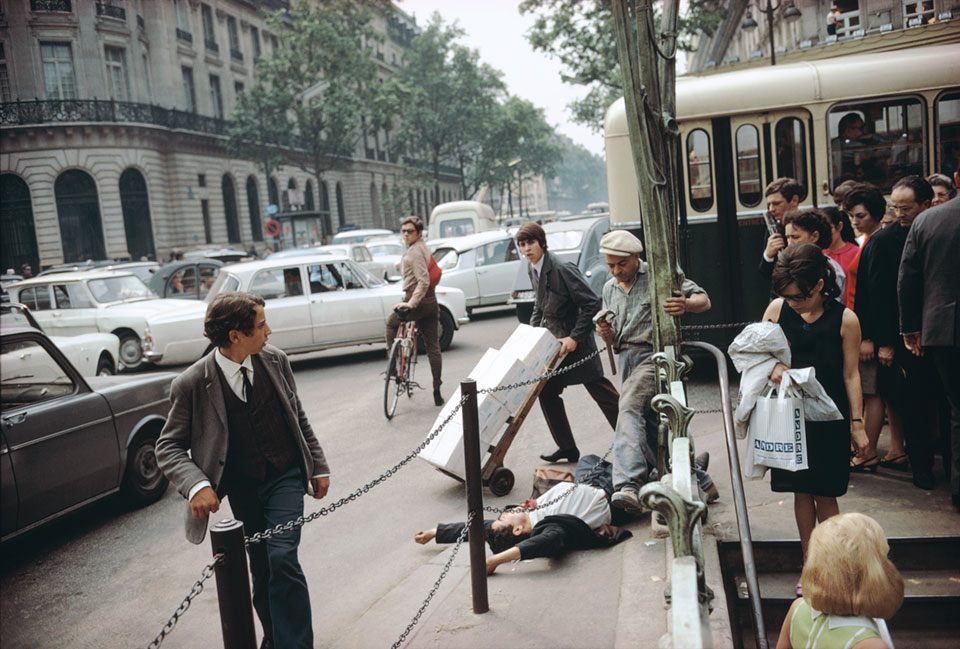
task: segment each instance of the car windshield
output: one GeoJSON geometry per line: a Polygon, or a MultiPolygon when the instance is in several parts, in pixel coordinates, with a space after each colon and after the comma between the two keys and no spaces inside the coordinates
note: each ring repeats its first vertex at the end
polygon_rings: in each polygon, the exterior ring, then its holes
{"type": "Polygon", "coordinates": [[[113,277],[88,280],[86,284],[91,294],[98,303],[108,303],[122,300],[154,298],[158,297],[135,275],[113,277]]]}
{"type": "Polygon", "coordinates": [[[222,270],[217,276],[214,282],[203,301],[209,303],[214,296],[222,292],[230,291],[234,291],[238,289],[240,285],[239,279],[233,275],[222,270]]]}
{"type": "Polygon", "coordinates": [[[402,244],[393,243],[371,244],[367,243],[367,247],[373,257],[383,256],[402,256],[404,251],[402,244]]]}
{"type": "Polygon", "coordinates": [[[385,280],[375,276],[361,265],[350,262],[346,262],[355,275],[361,277],[365,284],[370,287],[380,286],[386,284],[385,280]]]}
{"type": "Polygon", "coordinates": [[[437,264],[443,270],[455,268],[457,266],[459,255],[455,249],[451,248],[441,248],[434,252],[434,258],[437,264]]]}
{"type": "Polygon", "coordinates": [[[574,250],[579,248],[583,238],[584,232],[580,230],[567,230],[569,231],[548,232],[546,235],[548,248],[552,251],[569,250],[574,250]]]}

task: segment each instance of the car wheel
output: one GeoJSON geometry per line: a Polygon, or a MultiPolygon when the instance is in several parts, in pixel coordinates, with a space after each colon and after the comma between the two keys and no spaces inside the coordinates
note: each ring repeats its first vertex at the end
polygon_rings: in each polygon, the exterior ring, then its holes
{"type": "Polygon", "coordinates": [[[529,324],[533,309],[533,303],[516,303],[516,313],[518,321],[523,324],[529,324]]]}
{"type": "Polygon", "coordinates": [[[131,444],[128,450],[124,481],[122,487],[124,495],[131,504],[138,506],[143,506],[156,501],[162,496],[168,485],[168,481],[158,466],[155,449],[157,433],[138,435],[131,444]]]}
{"type": "Polygon", "coordinates": [[[439,311],[439,332],[438,332],[441,351],[446,351],[449,347],[452,341],[455,329],[455,324],[452,315],[442,307],[439,311]]]}
{"type": "Polygon", "coordinates": [[[99,359],[96,371],[96,376],[111,376],[115,374],[115,365],[112,359],[108,354],[104,353],[99,359]]]}
{"type": "Polygon", "coordinates": [[[128,369],[134,369],[143,363],[143,352],[140,338],[134,334],[125,334],[120,337],[119,355],[124,367],[128,369]]]}

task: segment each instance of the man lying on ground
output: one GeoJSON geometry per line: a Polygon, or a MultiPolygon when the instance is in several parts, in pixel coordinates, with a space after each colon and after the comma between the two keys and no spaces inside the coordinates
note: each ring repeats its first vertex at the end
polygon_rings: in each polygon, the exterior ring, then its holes
{"type": "MultiPolygon", "coordinates": [[[[486,562],[487,574],[492,574],[500,564],[522,559],[555,558],[571,551],[612,546],[633,535],[629,531],[611,525],[612,515],[609,500],[613,492],[611,464],[594,455],[580,457],[575,474],[576,483],[561,482],[546,492],[534,502],[545,507],[529,512],[517,507],[506,510],[497,520],[485,522],[486,538],[493,554],[486,562]]],[[[433,539],[438,543],[456,543],[465,523],[440,524],[435,528],[417,533],[414,540],[423,545],[433,539]]]]}

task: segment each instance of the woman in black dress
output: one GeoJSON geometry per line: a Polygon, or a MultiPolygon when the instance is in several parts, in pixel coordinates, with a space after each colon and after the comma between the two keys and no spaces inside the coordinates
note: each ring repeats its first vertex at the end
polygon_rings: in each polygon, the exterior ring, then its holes
{"type": "MultiPolygon", "coordinates": [[[[768,305],[762,320],[779,323],[791,347],[792,368],[815,367],[816,378],[836,404],[843,416],[843,420],[823,422],[805,421],[809,469],[795,472],[772,469],[771,488],[776,492],[793,492],[795,514],[804,556],[814,526],[839,512],[837,498],[847,492],[851,441],[859,456],[869,447],[863,421],[863,407],[858,365],[859,361],[860,325],[855,313],[834,299],[838,290],[834,273],[818,246],[807,243],[790,246],[779,253],[772,277],[774,290],[780,296],[768,305]]],[[[786,366],[778,362],[771,375],[771,381],[779,383],[786,366]]]]}

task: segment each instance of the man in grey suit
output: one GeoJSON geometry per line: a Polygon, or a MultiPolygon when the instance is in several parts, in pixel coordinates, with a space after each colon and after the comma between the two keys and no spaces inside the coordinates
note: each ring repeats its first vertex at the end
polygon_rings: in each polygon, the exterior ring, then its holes
{"type": "MultiPolygon", "coordinates": [[[[156,446],[159,467],[189,502],[186,521],[187,540],[199,544],[205,536],[209,515],[218,511],[222,497],[228,497],[235,517],[243,522],[247,536],[303,516],[303,492],[322,499],[329,487],[329,470],[324,454],[302,408],[287,355],[266,343],[271,330],[266,323],[263,299],[259,295],[229,291],[216,296],[207,308],[203,332],[216,349],[192,365],[171,386],[171,410],[156,446]]],[[[308,586],[297,557],[300,529],[249,547],[254,605],[265,632],[261,648],[313,648],[313,636],[308,586]]]]}
{"type": "MultiPolygon", "coordinates": [[[[930,357],[936,367],[950,406],[951,460],[947,468],[950,477],[952,504],[960,510],[960,258],[956,255],[960,247],[960,196],[922,212],[909,230],[900,263],[898,282],[898,293],[900,309],[900,328],[905,345],[914,355],[930,357]]],[[[960,172],[955,172],[955,180],[960,181],[960,172]]]]}

